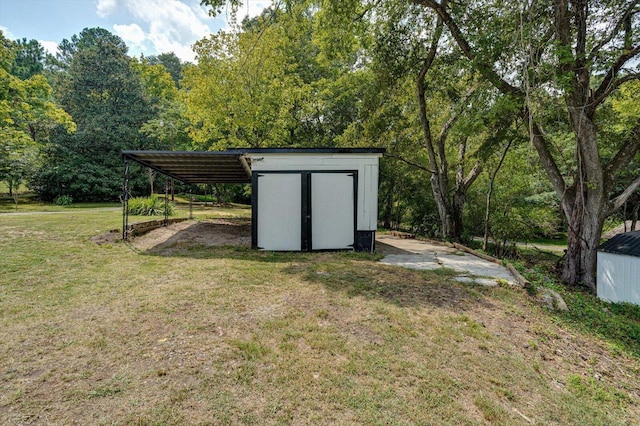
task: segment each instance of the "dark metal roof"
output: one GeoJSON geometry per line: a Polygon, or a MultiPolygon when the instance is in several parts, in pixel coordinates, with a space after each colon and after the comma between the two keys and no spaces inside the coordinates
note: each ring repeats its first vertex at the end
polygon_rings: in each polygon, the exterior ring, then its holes
{"type": "Polygon", "coordinates": [[[598,247],[598,251],[640,257],[640,231],[634,231],[625,233],[618,234],[602,244],[598,247]]]}
{"type": "Polygon", "coordinates": [[[121,152],[125,159],[130,159],[175,179],[188,183],[251,183],[250,159],[243,156],[247,154],[291,153],[300,154],[321,154],[325,153],[348,154],[374,153],[385,154],[385,148],[234,148],[224,151],[148,151],[126,150],[121,152]]]}
{"type": "Polygon", "coordinates": [[[387,150],[384,148],[234,148],[227,151],[240,152],[244,154],[277,153],[310,154],[317,153],[315,154],[326,153],[352,154],[373,153],[384,154],[387,150]]]}
{"type": "Polygon", "coordinates": [[[240,152],[230,151],[217,152],[213,151],[122,151],[123,158],[128,158],[168,176],[182,181],[186,183],[251,183],[251,173],[248,160],[244,158],[240,152]]]}

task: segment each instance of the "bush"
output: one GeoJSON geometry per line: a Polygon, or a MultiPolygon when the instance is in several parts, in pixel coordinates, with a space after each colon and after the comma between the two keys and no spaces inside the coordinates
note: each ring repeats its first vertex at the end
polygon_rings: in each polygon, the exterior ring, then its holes
{"type": "MultiPolygon", "coordinates": [[[[165,212],[165,200],[158,197],[156,194],[151,197],[139,197],[128,199],[128,213],[132,215],[149,216],[162,216],[165,212]]],[[[168,214],[173,216],[174,205],[168,202],[167,206],[168,214]]]]}
{"type": "Polygon", "coordinates": [[[54,199],[54,203],[57,205],[62,206],[67,206],[72,204],[73,200],[72,196],[68,195],[59,195],[54,199]]]}

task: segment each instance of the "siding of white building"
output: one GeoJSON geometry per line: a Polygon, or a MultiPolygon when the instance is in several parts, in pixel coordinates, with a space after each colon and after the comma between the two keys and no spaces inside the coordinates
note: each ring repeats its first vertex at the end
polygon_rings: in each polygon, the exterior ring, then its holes
{"type": "Polygon", "coordinates": [[[310,152],[287,150],[270,152],[257,150],[243,154],[250,162],[253,176],[254,208],[252,247],[268,250],[323,250],[340,249],[373,250],[375,243],[375,233],[377,229],[379,160],[383,153],[379,150],[351,152],[347,150],[321,150],[310,152]],[[302,201],[302,215],[302,223],[292,220],[282,222],[290,214],[278,211],[278,205],[288,205],[285,199],[288,195],[302,201]],[[293,237],[289,243],[285,244],[278,240],[277,234],[266,235],[262,227],[270,227],[270,223],[277,224],[280,229],[288,228],[293,237]],[[294,186],[280,189],[262,184],[281,180],[294,186]],[[300,193],[311,195],[306,203],[304,196],[300,199],[300,193]],[[297,237],[303,241],[300,245],[292,243],[297,237]],[[267,212],[260,206],[267,206],[267,212]],[[308,227],[305,220],[309,220],[308,227]]]}
{"type": "Polygon", "coordinates": [[[379,158],[383,155],[378,153],[351,154],[331,153],[308,154],[284,153],[254,153],[245,155],[251,159],[251,171],[317,171],[354,170],[358,172],[357,229],[362,230],[377,230],[378,203],[378,182],[379,158]]]}
{"type": "Polygon", "coordinates": [[[597,260],[597,294],[599,298],[606,301],[619,303],[624,302],[640,305],[640,231],[636,231],[617,235],[598,247],[597,260]]]}
{"type": "Polygon", "coordinates": [[[612,253],[599,252],[597,255],[598,268],[597,279],[597,294],[600,299],[611,302],[626,302],[640,305],[640,258],[612,253]]]}

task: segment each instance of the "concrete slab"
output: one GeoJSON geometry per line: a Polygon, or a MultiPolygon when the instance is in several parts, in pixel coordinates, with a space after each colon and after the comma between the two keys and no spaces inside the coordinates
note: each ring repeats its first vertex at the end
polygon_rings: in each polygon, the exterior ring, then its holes
{"type": "Polygon", "coordinates": [[[386,246],[390,246],[396,249],[396,255],[398,250],[409,253],[417,254],[434,253],[460,253],[460,251],[453,247],[441,243],[414,239],[404,239],[390,236],[380,235],[376,237],[376,251],[386,254],[392,254],[384,252],[384,247],[381,247],[377,244],[381,243],[386,246]]]}
{"type": "Polygon", "coordinates": [[[449,268],[460,273],[459,278],[471,278],[476,284],[485,285],[496,285],[498,280],[503,280],[515,285],[515,279],[505,267],[458,250],[452,247],[437,243],[411,239],[403,239],[386,236],[380,236],[376,241],[396,249],[388,254],[380,262],[384,264],[399,266],[412,269],[429,270],[440,268],[449,268]]]}

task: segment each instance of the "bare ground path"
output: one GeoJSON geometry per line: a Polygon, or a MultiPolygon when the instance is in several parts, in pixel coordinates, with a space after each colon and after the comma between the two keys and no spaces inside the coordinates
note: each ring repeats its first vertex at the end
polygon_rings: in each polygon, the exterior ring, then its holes
{"type": "Polygon", "coordinates": [[[149,232],[132,240],[132,246],[143,252],[158,254],[169,254],[177,248],[188,246],[249,246],[251,241],[251,225],[248,219],[209,219],[202,221],[189,220],[172,224],[166,227],[162,227],[149,232]]]}
{"type": "MultiPolygon", "coordinates": [[[[523,248],[532,248],[541,251],[545,252],[549,252],[558,256],[562,255],[567,248],[566,244],[549,244],[533,242],[516,242],[516,246],[523,248]]],[[[476,241],[482,241],[482,237],[472,237],[476,241]]],[[[495,243],[492,239],[490,241],[495,243]]]]}

